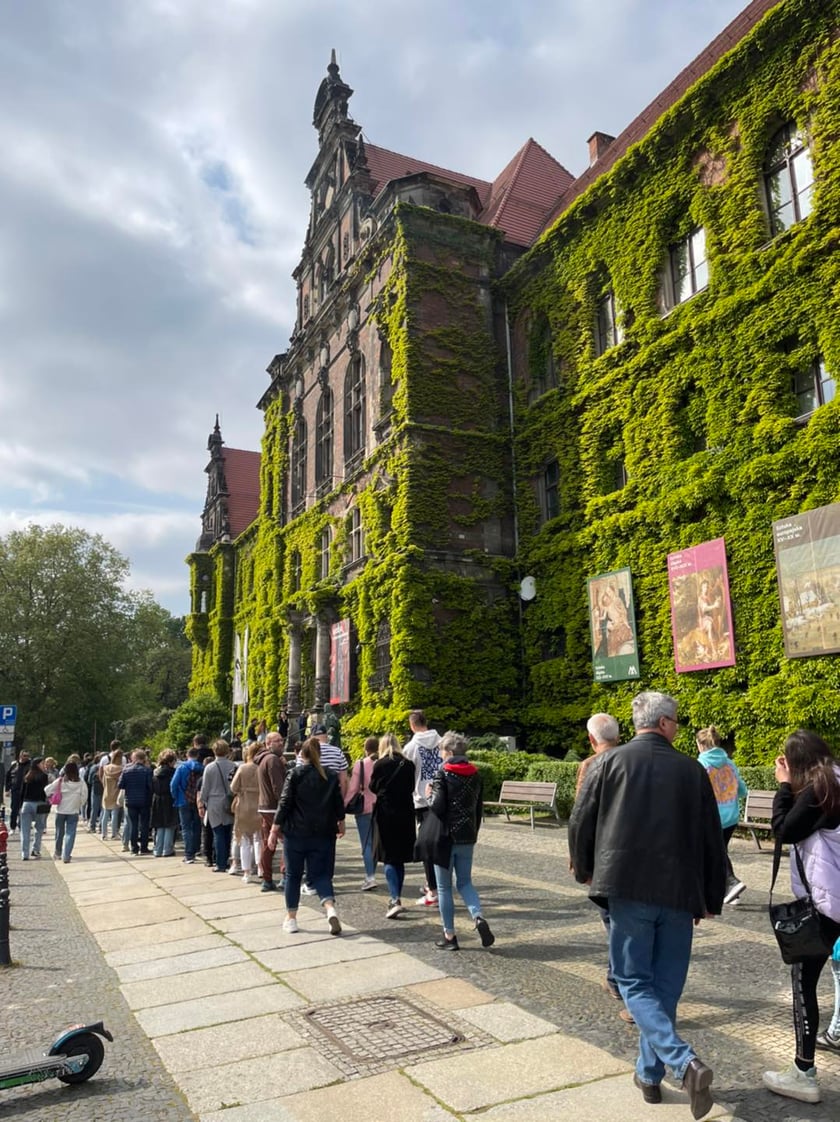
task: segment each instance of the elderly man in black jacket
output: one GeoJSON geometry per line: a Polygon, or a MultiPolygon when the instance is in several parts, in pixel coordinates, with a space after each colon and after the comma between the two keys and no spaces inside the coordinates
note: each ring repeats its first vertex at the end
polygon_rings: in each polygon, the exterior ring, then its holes
{"type": "Polygon", "coordinates": [[[608,906],[611,920],[610,948],[620,993],[640,1032],[640,1052],[634,1079],[646,1102],[661,1102],[660,1084],[667,1066],[688,1092],[693,1118],[702,1118],[713,1106],[710,1088],[713,1074],[675,1030],[676,1012],[688,972],[694,923],[722,909],[726,878],[725,859],[716,801],[708,776],[696,759],[682,755],[672,747],[678,726],[676,700],[659,692],[637,694],[632,704],[636,736],[619,750],[603,753],[590,766],[569,823],[570,856],[577,880],[589,886],[589,894],[597,903],[608,906]]]}

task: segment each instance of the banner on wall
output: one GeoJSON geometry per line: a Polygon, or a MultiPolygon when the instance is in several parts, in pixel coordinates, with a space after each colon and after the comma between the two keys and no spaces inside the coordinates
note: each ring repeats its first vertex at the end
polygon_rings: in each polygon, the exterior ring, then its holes
{"type": "Polygon", "coordinates": [[[631,574],[629,568],[615,571],[589,578],[587,582],[591,638],[593,677],[596,682],[622,681],[639,677],[639,664],[631,574]]]}
{"type": "Polygon", "coordinates": [[[350,696],[350,619],[345,619],[333,624],[331,628],[330,675],[330,704],[339,704],[349,702],[350,696]]]}
{"type": "Polygon", "coordinates": [[[734,638],[724,537],[719,538],[667,556],[675,668],[678,673],[731,666],[735,664],[734,638]]]}
{"type": "Polygon", "coordinates": [[[788,658],[804,657],[840,652],[840,502],[772,523],[783,630],[785,653],[788,658]]]}

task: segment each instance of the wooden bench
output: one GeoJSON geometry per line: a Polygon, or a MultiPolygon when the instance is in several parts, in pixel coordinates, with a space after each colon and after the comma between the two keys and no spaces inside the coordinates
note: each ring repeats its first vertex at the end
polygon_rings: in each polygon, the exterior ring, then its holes
{"type": "Polygon", "coordinates": [[[547,807],[552,811],[559,825],[560,817],[556,807],[557,784],[549,782],[534,782],[505,780],[502,784],[499,800],[485,802],[484,807],[498,807],[504,810],[508,822],[510,822],[509,807],[526,806],[530,809],[531,828],[535,830],[534,810],[539,807],[547,807]]]}
{"type": "Polygon", "coordinates": [[[739,821],[738,825],[749,830],[758,849],[762,850],[756,831],[771,832],[772,807],[775,795],[775,791],[759,790],[749,790],[747,794],[743,819],[739,821]]]}

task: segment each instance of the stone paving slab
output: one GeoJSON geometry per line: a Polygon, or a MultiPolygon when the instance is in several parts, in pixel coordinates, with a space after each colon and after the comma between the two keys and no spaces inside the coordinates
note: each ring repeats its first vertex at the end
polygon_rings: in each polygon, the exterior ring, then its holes
{"type": "Polygon", "coordinates": [[[282,903],[282,895],[274,903],[274,894],[265,894],[274,904],[274,908],[268,907],[259,911],[214,918],[212,922],[213,927],[236,938],[236,933],[251,931],[263,927],[275,927],[278,931],[282,930],[282,924],[285,917],[285,909],[282,903]]]}
{"type": "MultiPolygon", "coordinates": [[[[631,1074],[618,1077],[610,1077],[568,1090],[550,1093],[503,1104],[465,1117],[483,1122],[544,1122],[552,1118],[573,1120],[577,1122],[626,1122],[630,1119],[654,1122],[686,1122],[690,1115],[687,1095],[663,1084],[663,1102],[657,1105],[645,1104],[638,1089],[634,1086],[631,1074]]],[[[725,1106],[716,1105],[705,1118],[710,1122],[731,1120],[732,1116],[725,1106]]]]}
{"type": "Polygon", "coordinates": [[[121,986],[123,993],[131,1009],[145,1009],[200,998],[212,998],[218,995],[258,987],[270,981],[270,975],[255,962],[249,960],[235,964],[214,967],[167,977],[131,982],[121,986]]]}
{"type": "Polygon", "coordinates": [[[457,1117],[399,1072],[391,1072],[310,1092],[304,1095],[294,1095],[263,1104],[268,1109],[264,1114],[226,1112],[202,1117],[202,1122],[269,1122],[338,1122],[384,1122],[385,1118],[403,1122],[450,1122],[457,1117]]]}
{"type": "Polygon", "coordinates": [[[480,989],[464,979],[448,977],[440,980],[418,983],[405,988],[406,996],[410,998],[416,994],[444,1010],[460,1010],[495,1001],[494,996],[480,989]]]}
{"type": "MultiPolygon", "coordinates": [[[[128,903],[154,897],[160,897],[161,893],[159,889],[145,878],[139,878],[136,882],[132,879],[131,883],[122,885],[107,881],[107,887],[98,888],[90,891],[74,891],[74,897],[77,907],[81,908],[89,906],[120,902],[128,903]]],[[[125,881],[129,878],[119,878],[119,881],[125,881]]]]}
{"type": "MultiPolygon", "coordinates": [[[[236,893],[231,893],[229,898],[223,901],[191,905],[192,910],[198,915],[208,920],[221,919],[268,912],[276,916],[278,912],[278,906],[273,894],[264,894],[250,895],[241,890],[246,887],[240,885],[240,891],[236,893]]],[[[285,915],[285,911],[281,911],[280,916],[281,923],[285,915]]]]}
{"type": "Polygon", "coordinates": [[[364,969],[354,970],[342,963],[314,968],[280,973],[280,977],[295,990],[310,1001],[322,1001],[398,988],[417,982],[444,977],[443,971],[427,965],[408,955],[398,951],[392,951],[383,955],[365,960],[364,969]]]}
{"type": "MultiPolygon", "coordinates": [[[[332,964],[370,958],[392,953],[392,949],[381,941],[368,936],[358,935],[345,935],[341,938],[327,938],[300,944],[282,945],[273,949],[252,951],[254,958],[273,972],[282,973],[332,964]]],[[[276,942],[282,944],[287,936],[281,931],[276,942]]]]}
{"type": "Polygon", "coordinates": [[[154,1038],[232,1021],[238,1021],[265,1013],[280,1012],[304,1005],[303,1000],[289,988],[274,981],[261,987],[218,995],[210,999],[200,999],[175,1003],[138,1011],[136,1015],[141,1026],[150,1037],[154,1038]]]}
{"type": "Polygon", "coordinates": [[[201,971],[245,961],[248,957],[243,950],[228,944],[184,954],[171,954],[167,951],[164,956],[151,960],[114,967],[123,984],[148,980],[178,977],[196,971],[201,971]]]}
{"type": "Polygon", "coordinates": [[[427,1089],[433,1096],[457,1112],[475,1111],[507,1100],[529,1096],[575,1084],[586,1083],[628,1070],[628,1065],[602,1050],[560,1034],[470,1053],[468,1058],[460,1055],[427,1062],[407,1068],[406,1075],[427,1089]]]}
{"type": "Polygon", "coordinates": [[[491,1004],[482,1004],[467,1008],[455,1010],[462,1018],[501,1042],[507,1043],[549,1035],[557,1032],[559,1026],[542,1018],[532,1015],[511,1002],[496,1002],[491,1004]]]}
{"type": "Polygon", "coordinates": [[[190,1031],[186,1033],[156,1038],[153,1043],[168,1071],[174,1074],[184,1071],[191,1071],[206,1068],[208,1056],[220,1056],[230,1063],[304,1047],[309,1042],[290,1026],[282,1014],[271,1014],[190,1031]]]}
{"type": "MultiPolygon", "coordinates": [[[[281,946],[295,947],[307,944],[337,941],[324,928],[306,930],[302,929],[296,934],[290,935],[282,931],[282,920],[284,913],[280,913],[274,923],[263,923],[258,926],[235,930],[227,933],[227,938],[250,953],[277,949],[281,946]]],[[[351,938],[355,933],[344,925],[342,938],[351,938]]],[[[302,921],[300,912],[298,921],[302,921]]]]}
{"type": "Polygon", "coordinates": [[[116,930],[124,931],[131,928],[163,923],[195,917],[191,911],[170,897],[159,892],[154,897],[143,901],[142,907],[133,908],[127,907],[124,901],[86,906],[79,909],[82,918],[89,930],[95,934],[116,930]]]}
{"type": "Polygon", "coordinates": [[[219,933],[208,933],[182,940],[177,940],[167,943],[163,952],[157,943],[145,944],[114,950],[105,954],[106,961],[113,967],[159,960],[163,957],[186,955],[202,951],[222,948],[230,945],[219,933]]]}
{"type": "Polygon", "coordinates": [[[103,952],[110,952],[134,946],[141,942],[146,945],[157,945],[181,940],[212,933],[212,928],[198,917],[190,913],[183,917],[170,921],[110,930],[93,933],[103,952]]]}
{"type": "Polygon", "coordinates": [[[282,1087],[286,1094],[296,1094],[342,1080],[341,1072],[312,1048],[305,1048],[258,1057],[227,1064],[218,1062],[219,1056],[200,1071],[183,1073],[179,1077],[179,1084],[195,1113],[204,1113],[263,1100],[274,1096],[278,1087],[282,1087]]]}

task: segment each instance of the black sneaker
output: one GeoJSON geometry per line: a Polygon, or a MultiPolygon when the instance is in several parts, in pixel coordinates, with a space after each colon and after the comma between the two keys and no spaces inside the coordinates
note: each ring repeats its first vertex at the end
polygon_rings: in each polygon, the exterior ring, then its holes
{"type": "Polygon", "coordinates": [[[265,893],[278,891],[278,885],[273,881],[266,881],[264,880],[261,887],[261,892],[265,893]]]}
{"type": "Polygon", "coordinates": [[[490,928],[487,921],[480,915],[475,918],[475,927],[481,939],[482,946],[486,948],[492,946],[495,941],[495,937],[490,928]]]}
{"type": "Polygon", "coordinates": [[[435,942],[436,948],[446,951],[458,951],[459,947],[457,937],[453,937],[452,939],[447,939],[444,935],[440,939],[435,942]]]}

